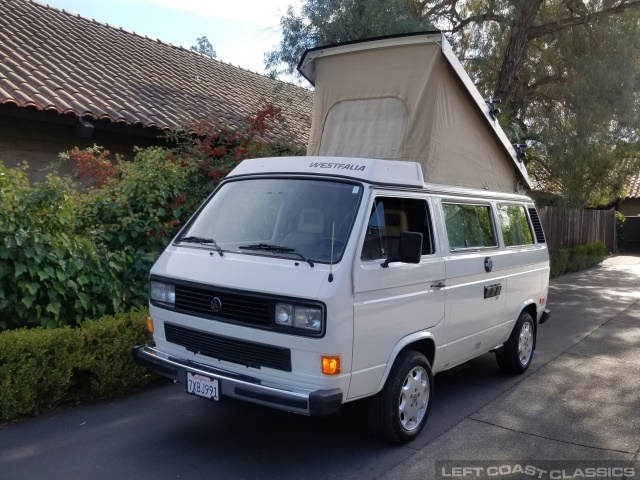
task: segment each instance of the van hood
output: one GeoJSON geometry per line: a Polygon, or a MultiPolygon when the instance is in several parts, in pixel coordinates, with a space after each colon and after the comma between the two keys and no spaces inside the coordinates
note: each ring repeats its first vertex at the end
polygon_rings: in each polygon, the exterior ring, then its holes
{"type": "Polygon", "coordinates": [[[314,268],[303,260],[295,258],[276,258],[262,255],[227,252],[221,257],[217,252],[206,249],[169,246],[151,269],[151,275],[221,287],[270,294],[291,296],[316,300],[319,292],[329,273],[329,265],[315,263],[314,268]]]}

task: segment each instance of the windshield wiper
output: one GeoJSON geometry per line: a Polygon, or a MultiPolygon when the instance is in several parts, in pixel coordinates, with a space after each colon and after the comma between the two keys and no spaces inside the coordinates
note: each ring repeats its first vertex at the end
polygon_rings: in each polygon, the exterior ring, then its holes
{"type": "Polygon", "coordinates": [[[179,238],[179,242],[197,243],[204,244],[212,244],[218,254],[222,257],[223,255],[223,251],[218,245],[214,239],[210,238],[195,236],[188,236],[180,239],[179,238]]]}
{"type": "Polygon", "coordinates": [[[254,244],[252,245],[245,245],[237,247],[240,249],[254,250],[267,251],[277,253],[291,253],[297,255],[304,261],[310,265],[310,267],[314,267],[314,262],[307,258],[294,248],[286,247],[277,245],[265,244],[254,244]]]}

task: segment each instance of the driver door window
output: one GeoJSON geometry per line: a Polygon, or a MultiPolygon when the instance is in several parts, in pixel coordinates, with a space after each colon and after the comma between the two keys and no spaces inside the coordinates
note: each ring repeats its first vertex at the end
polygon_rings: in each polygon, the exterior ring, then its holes
{"type": "Polygon", "coordinates": [[[361,260],[377,260],[397,256],[400,236],[401,232],[417,232],[423,234],[423,244],[422,255],[434,254],[431,224],[427,201],[418,199],[382,197],[377,197],[374,203],[369,221],[361,255],[361,260]]]}

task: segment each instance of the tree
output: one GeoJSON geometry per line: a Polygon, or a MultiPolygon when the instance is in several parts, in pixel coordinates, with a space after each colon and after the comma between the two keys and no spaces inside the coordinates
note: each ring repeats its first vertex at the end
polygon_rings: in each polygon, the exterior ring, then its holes
{"type": "Polygon", "coordinates": [[[626,179],[632,174],[640,171],[636,145],[640,134],[640,1],[600,0],[477,0],[393,0],[369,2],[367,14],[357,15],[361,3],[357,0],[306,0],[299,15],[290,8],[281,19],[283,38],[277,49],[265,56],[265,64],[272,71],[293,72],[303,50],[318,45],[388,34],[422,30],[431,23],[445,32],[481,93],[502,99],[503,120],[514,141],[528,142],[528,166],[533,176],[547,188],[561,193],[565,205],[581,206],[591,203],[606,203],[622,193],[626,179]]]}
{"type": "Polygon", "coordinates": [[[190,48],[190,50],[206,55],[212,58],[217,58],[217,53],[213,48],[210,42],[206,36],[204,36],[197,39],[197,45],[190,48]]]}
{"type": "Polygon", "coordinates": [[[282,39],[276,50],[265,54],[265,70],[272,76],[295,74],[297,64],[305,50],[312,47],[386,35],[435,29],[427,16],[409,16],[406,2],[394,0],[305,0],[300,15],[290,6],[280,21],[282,39]]]}

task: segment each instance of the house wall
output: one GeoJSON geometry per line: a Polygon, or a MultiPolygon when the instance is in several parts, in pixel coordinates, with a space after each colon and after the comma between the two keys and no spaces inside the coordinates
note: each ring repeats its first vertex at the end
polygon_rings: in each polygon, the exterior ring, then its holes
{"type": "MultiPolygon", "coordinates": [[[[122,127],[121,131],[112,131],[95,128],[91,139],[82,139],[74,131],[75,125],[62,123],[58,121],[44,121],[25,118],[18,118],[0,115],[0,163],[8,167],[14,167],[24,162],[29,163],[28,173],[29,179],[33,182],[43,181],[54,164],[58,167],[60,173],[65,174],[73,172],[72,165],[61,163],[58,156],[61,152],[70,151],[73,147],[86,148],[95,144],[105,147],[113,154],[120,154],[127,160],[132,160],[134,146],[144,147],[163,144],[161,139],[150,136],[143,136],[128,134],[127,127],[122,127]]],[[[161,134],[154,132],[157,136],[161,134]]]]}
{"type": "Polygon", "coordinates": [[[636,216],[640,215],[640,198],[627,198],[622,200],[619,205],[618,210],[622,215],[627,216],[636,216]]]}

